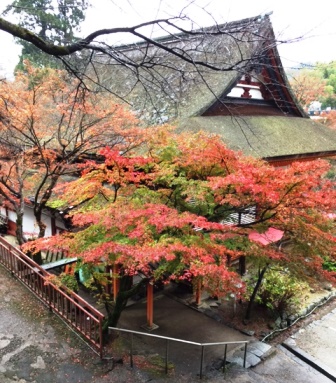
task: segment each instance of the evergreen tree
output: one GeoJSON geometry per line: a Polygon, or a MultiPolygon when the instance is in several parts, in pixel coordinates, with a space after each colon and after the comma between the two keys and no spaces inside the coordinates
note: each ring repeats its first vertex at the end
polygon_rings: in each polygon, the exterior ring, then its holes
{"type": "MultiPolygon", "coordinates": [[[[75,40],[80,24],[85,20],[85,11],[88,6],[88,0],[14,0],[12,4],[7,7],[4,14],[12,14],[18,17],[18,25],[36,32],[41,39],[46,40],[58,45],[66,44],[75,40]]],[[[22,50],[19,62],[15,71],[24,69],[23,61],[28,59],[34,66],[41,67],[51,67],[56,68],[60,66],[60,62],[54,57],[46,54],[33,45],[23,40],[16,40],[22,46],[22,50]]]]}

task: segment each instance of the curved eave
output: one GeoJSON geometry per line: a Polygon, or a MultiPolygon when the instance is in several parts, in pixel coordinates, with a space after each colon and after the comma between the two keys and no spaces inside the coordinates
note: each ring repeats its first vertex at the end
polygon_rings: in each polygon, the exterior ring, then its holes
{"type": "Polygon", "coordinates": [[[297,154],[293,155],[289,155],[270,157],[263,157],[262,159],[275,166],[285,166],[297,161],[311,161],[319,159],[331,158],[336,157],[336,150],[332,150],[330,151],[319,152],[311,153],[297,154]]]}

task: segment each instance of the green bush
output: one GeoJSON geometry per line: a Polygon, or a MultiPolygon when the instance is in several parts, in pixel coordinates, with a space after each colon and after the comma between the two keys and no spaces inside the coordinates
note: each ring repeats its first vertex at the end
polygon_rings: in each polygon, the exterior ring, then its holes
{"type": "Polygon", "coordinates": [[[324,269],[331,272],[336,272],[336,261],[333,260],[329,258],[325,258],[323,264],[323,269],[324,269]]]}
{"type": "MultiPolygon", "coordinates": [[[[281,316],[286,312],[288,314],[292,314],[297,311],[303,299],[303,291],[308,288],[307,284],[291,276],[284,270],[269,270],[265,275],[264,279],[260,287],[256,298],[256,302],[267,307],[273,312],[281,316]]],[[[253,289],[253,285],[249,288],[253,289]]]]}
{"type": "Polygon", "coordinates": [[[79,288],[77,280],[75,276],[70,274],[62,273],[59,276],[61,284],[71,291],[78,292],[79,290],[79,288]]]}

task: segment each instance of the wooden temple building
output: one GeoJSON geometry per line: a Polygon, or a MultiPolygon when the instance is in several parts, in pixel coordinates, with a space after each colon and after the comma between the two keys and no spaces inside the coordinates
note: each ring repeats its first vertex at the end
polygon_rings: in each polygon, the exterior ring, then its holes
{"type": "MultiPolygon", "coordinates": [[[[156,44],[140,43],[119,47],[118,54],[133,63],[142,63],[136,70],[136,77],[132,68],[114,66],[110,89],[120,95],[129,103],[146,125],[165,123],[177,126],[178,131],[202,131],[219,135],[230,149],[241,151],[246,155],[264,159],[275,166],[285,166],[294,161],[306,161],[322,158],[330,158],[336,155],[336,132],[312,120],[299,104],[292,91],[282,65],[269,15],[264,15],[211,27],[192,32],[174,34],[155,40],[156,44]],[[178,59],[174,52],[181,54],[186,61],[178,59]]],[[[149,284],[147,290],[147,329],[155,328],[153,321],[153,285],[149,284]]],[[[196,293],[196,303],[200,303],[200,286],[196,293]]],[[[114,296],[117,292],[118,283],[115,279],[114,288],[114,296]]]]}
{"type": "MultiPolygon", "coordinates": [[[[241,151],[246,155],[264,159],[275,166],[285,166],[294,161],[306,161],[322,158],[330,158],[336,155],[336,132],[312,120],[299,104],[292,91],[282,65],[269,15],[265,15],[214,26],[197,31],[172,34],[155,40],[155,45],[148,42],[122,46],[118,48],[118,55],[133,64],[127,67],[115,65],[107,81],[111,91],[122,96],[144,122],[144,125],[166,123],[177,126],[178,131],[202,131],[219,135],[230,149],[241,151]],[[180,60],[174,53],[178,52],[186,61],[180,60]],[[142,63],[137,67],[132,65],[142,63]]],[[[155,328],[153,321],[153,285],[149,284],[147,290],[147,329],[155,328]]],[[[113,287],[115,297],[118,290],[118,280],[115,279],[113,287]]],[[[196,293],[196,302],[200,304],[200,287],[196,293]]]]}
{"type": "Polygon", "coordinates": [[[155,40],[155,45],[148,42],[122,46],[117,49],[118,59],[131,63],[127,66],[114,65],[116,60],[111,59],[112,71],[105,80],[111,91],[119,95],[131,105],[145,125],[167,123],[177,126],[179,130],[197,131],[202,130],[212,134],[218,134],[230,149],[241,151],[246,155],[262,158],[276,166],[282,166],[297,160],[303,161],[336,156],[336,132],[323,125],[312,120],[298,103],[291,89],[281,62],[269,14],[264,15],[188,32],[176,33],[155,40]],[[171,52],[179,54],[185,61],[171,52]]]}

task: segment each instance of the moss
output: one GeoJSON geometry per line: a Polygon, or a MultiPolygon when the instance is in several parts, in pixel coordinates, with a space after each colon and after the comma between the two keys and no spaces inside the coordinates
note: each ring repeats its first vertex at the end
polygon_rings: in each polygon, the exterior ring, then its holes
{"type": "MultiPolygon", "coordinates": [[[[136,357],[136,361],[137,365],[138,366],[143,370],[147,371],[151,376],[157,377],[161,377],[166,376],[165,371],[165,369],[166,363],[164,358],[157,354],[153,354],[155,355],[149,355],[145,357],[136,357]]],[[[172,375],[174,371],[174,364],[170,362],[168,362],[168,375],[172,375]]]]}
{"type": "Polygon", "coordinates": [[[219,134],[230,149],[241,151],[246,155],[260,158],[322,152],[331,151],[336,151],[336,132],[307,118],[274,116],[245,116],[241,117],[223,116],[215,116],[211,117],[197,117],[185,119],[178,122],[178,131],[191,131],[195,132],[203,130],[211,134],[219,134]]]}

